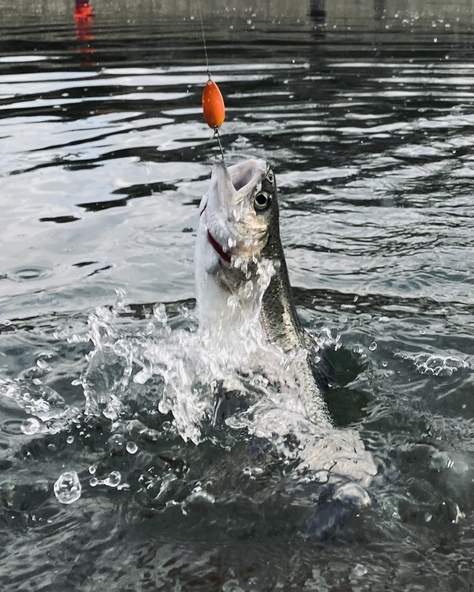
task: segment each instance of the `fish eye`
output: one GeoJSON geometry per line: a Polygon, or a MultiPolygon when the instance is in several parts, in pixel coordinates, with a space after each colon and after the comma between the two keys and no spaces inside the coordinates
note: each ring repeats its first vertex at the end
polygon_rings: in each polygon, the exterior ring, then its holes
{"type": "Polygon", "coordinates": [[[254,200],[254,206],[257,211],[265,211],[270,207],[271,203],[271,195],[265,191],[261,191],[255,195],[254,200]]]}

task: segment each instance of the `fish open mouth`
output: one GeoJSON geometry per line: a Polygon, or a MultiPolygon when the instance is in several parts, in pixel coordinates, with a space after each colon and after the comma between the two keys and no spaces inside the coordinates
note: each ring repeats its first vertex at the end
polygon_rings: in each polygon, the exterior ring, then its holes
{"type": "MultiPolygon", "coordinates": [[[[249,192],[255,184],[255,187],[267,168],[266,162],[256,159],[251,159],[228,167],[222,162],[215,165],[212,173],[209,194],[213,199],[212,203],[225,211],[232,199],[241,191],[249,192]]],[[[211,233],[207,227],[207,240],[222,261],[230,265],[232,256],[232,250],[228,247],[221,244],[211,233]]],[[[203,215],[210,201],[206,201],[199,214],[203,215]]]]}

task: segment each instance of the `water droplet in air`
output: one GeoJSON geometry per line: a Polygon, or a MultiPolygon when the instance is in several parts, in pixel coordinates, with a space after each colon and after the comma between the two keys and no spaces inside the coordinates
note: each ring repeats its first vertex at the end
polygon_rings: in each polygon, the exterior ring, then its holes
{"type": "Polygon", "coordinates": [[[33,435],[37,433],[40,427],[40,422],[35,418],[30,418],[23,422],[21,426],[21,431],[26,435],[33,435]]]}
{"type": "Polygon", "coordinates": [[[116,471],[112,471],[104,481],[104,484],[110,487],[116,487],[120,484],[121,480],[121,476],[120,472],[116,471]]]}
{"type": "Polygon", "coordinates": [[[164,326],[167,324],[167,318],[166,309],[164,304],[159,304],[155,306],[153,313],[156,320],[164,326]]]}
{"type": "Polygon", "coordinates": [[[126,446],[127,453],[134,454],[138,451],[138,446],[133,442],[128,442],[126,446]]]}
{"type": "Polygon", "coordinates": [[[79,499],[81,495],[82,488],[76,471],[70,471],[62,474],[54,484],[54,492],[58,501],[63,504],[71,504],[79,499]]]}

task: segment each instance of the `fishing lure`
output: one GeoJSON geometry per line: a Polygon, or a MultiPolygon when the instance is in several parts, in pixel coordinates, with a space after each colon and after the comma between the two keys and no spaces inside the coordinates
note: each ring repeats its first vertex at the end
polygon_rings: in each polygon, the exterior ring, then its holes
{"type": "Polygon", "coordinates": [[[225,120],[225,103],[221,92],[217,84],[212,80],[209,66],[209,62],[202,15],[201,7],[199,2],[200,22],[207,69],[208,79],[202,94],[202,107],[205,120],[209,127],[214,130],[214,137],[218,143],[222,159],[224,162],[224,155],[219,133],[219,128],[225,120]]]}
{"type": "Polygon", "coordinates": [[[202,106],[205,120],[209,127],[215,129],[220,127],[224,121],[225,117],[225,104],[220,90],[217,84],[209,77],[202,94],[202,106]]]}

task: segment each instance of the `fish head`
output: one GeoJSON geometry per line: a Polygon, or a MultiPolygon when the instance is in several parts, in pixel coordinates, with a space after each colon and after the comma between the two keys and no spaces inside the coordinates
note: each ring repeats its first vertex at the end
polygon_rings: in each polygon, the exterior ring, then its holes
{"type": "Polygon", "coordinates": [[[276,199],[276,186],[273,171],[267,163],[260,159],[250,159],[228,167],[222,162],[215,165],[212,173],[210,188],[202,200],[200,208],[200,231],[205,234],[210,247],[210,259],[214,259],[214,265],[221,268],[232,267],[241,267],[259,258],[267,245],[272,231],[278,232],[278,205],[276,199]]]}
{"type": "Polygon", "coordinates": [[[258,291],[262,292],[259,266],[271,258],[271,245],[279,241],[279,226],[275,176],[270,166],[262,159],[249,159],[228,167],[222,161],[213,167],[209,189],[202,199],[200,206],[200,217],[196,245],[195,265],[197,310],[201,322],[205,318],[220,316],[221,318],[229,314],[228,298],[233,295],[244,306],[258,305],[258,291]],[[250,287],[252,280],[255,285],[250,287]],[[258,287],[256,277],[260,282],[258,287]]]}

